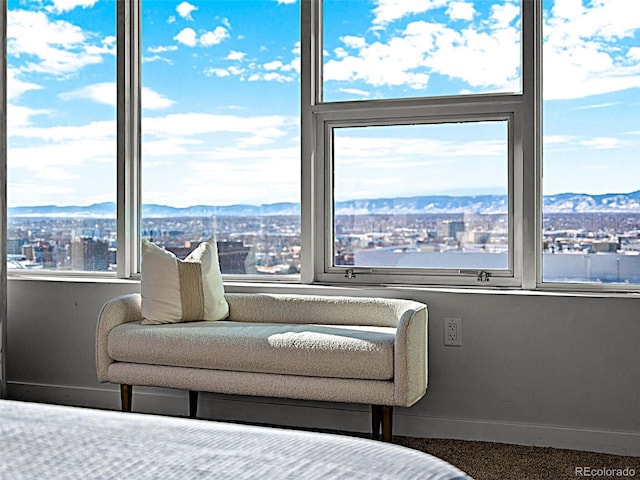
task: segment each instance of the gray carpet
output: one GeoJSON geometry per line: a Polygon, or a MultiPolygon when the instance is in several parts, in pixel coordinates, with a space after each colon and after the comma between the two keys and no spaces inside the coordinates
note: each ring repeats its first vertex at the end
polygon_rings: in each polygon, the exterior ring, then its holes
{"type": "Polygon", "coordinates": [[[640,479],[640,457],[629,457],[572,450],[514,445],[484,442],[438,439],[422,439],[407,437],[394,437],[394,443],[426,452],[443,459],[463,470],[476,480],[558,480],[584,478],[609,479],[640,479]],[[631,474],[630,470],[635,471],[635,475],[617,475],[626,473],[631,474]],[[575,468],[582,468],[581,472],[575,468]]]}

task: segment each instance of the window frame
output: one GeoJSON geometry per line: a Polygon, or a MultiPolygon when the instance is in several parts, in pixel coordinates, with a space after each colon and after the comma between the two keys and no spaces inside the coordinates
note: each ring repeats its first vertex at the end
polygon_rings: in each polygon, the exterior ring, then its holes
{"type": "Polygon", "coordinates": [[[471,286],[520,288],[525,284],[533,284],[532,278],[525,278],[525,252],[535,250],[528,242],[525,231],[534,231],[533,216],[525,216],[525,197],[528,191],[535,191],[526,182],[536,183],[535,178],[525,175],[527,162],[535,163],[534,157],[526,153],[525,146],[534,144],[531,116],[534,112],[534,84],[526,83],[525,74],[536,71],[534,57],[525,53],[535,51],[532,25],[536,22],[533,2],[521,1],[521,78],[522,92],[518,94],[487,94],[330,102],[323,102],[322,56],[322,0],[302,0],[303,20],[302,34],[304,35],[304,14],[310,19],[311,60],[305,87],[310,90],[311,108],[309,122],[315,129],[313,155],[309,158],[303,157],[303,186],[307,161],[314,166],[307,171],[307,184],[313,189],[312,238],[302,245],[302,251],[312,252],[311,271],[306,277],[321,283],[394,284],[471,286]],[[489,281],[482,281],[482,270],[468,269],[451,270],[423,269],[399,269],[333,266],[333,235],[332,162],[328,131],[334,126],[387,125],[418,120],[427,123],[446,123],[450,119],[467,117],[479,120],[491,120],[501,115],[509,119],[508,137],[509,167],[508,181],[509,209],[508,214],[509,234],[509,269],[489,271],[489,281]],[[528,39],[524,32],[532,32],[528,39]]]}
{"type": "Polygon", "coordinates": [[[446,105],[431,105],[428,100],[410,101],[384,106],[373,103],[371,108],[363,108],[359,105],[341,104],[332,104],[333,109],[327,109],[317,114],[317,155],[322,161],[316,173],[317,204],[323,210],[321,215],[316,215],[316,245],[322,245],[322,255],[317,255],[315,266],[318,280],[324,282],[356,281],[360,283],[423,284],[516,286],[520,284],[521,272],[520,263],[516,261],[517,243],[514,238],[521,238],[520,226],[512,220],[518,216],[514,199],[520,193],[520,186],[514,180],[516,173],[521,171],[521,111],[520,104],[509,96],[503,96],[497,101],[487,98],[456,98],[446,105]],[[368,267],[334,266],[334,222],[332,134],[334,128],[403,125],[431,125],[479,122],[480,121],[507,121],[507,129],[508,213],[508,264],[506,269],[475,269],[462,267],[458,269],[368,267]],[[488,281],[480,281],[481,271],[489,274],[488,281]]]}

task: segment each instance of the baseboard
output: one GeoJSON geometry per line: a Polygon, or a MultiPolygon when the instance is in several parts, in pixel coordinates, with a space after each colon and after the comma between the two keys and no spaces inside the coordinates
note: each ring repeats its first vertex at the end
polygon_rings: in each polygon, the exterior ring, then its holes
{"type": "Polygon", "coordinates": [[[640,432],[614,431],[532,424],[526,424],[468,419],[430,417],[413,415],[409,412],[403,415],[396,415],[394,421],[394,434],[418,437],[441,438],[494,442],[500,443],[579,450],[628,456],[640,457],[640,432]]]}
{"type": "MultiPolygon", "coordinates": [[[[433,417],[412,414],[410,409],[398,408],[394,415],[394,435],[424,438],[444,438],[570,449],[640,457],[640,432],[613,431],[468,419],[433,417]]],[[[345,404],[201,393],[198,412],[200,418],[288,427],[295,427],[365,433],[369,431],[370,425],[369,409],[366,405],[345,404]]],[[[119,391],[117,386],[109,384],[99,388],[76,387],[8,382],[8,395],[10,399],[106,409],[119,410],[119,391]]],[[[183,416],[188,416],[187,392],[170,389],[135,387],[133,410],[139,412],[183,416]]]]}

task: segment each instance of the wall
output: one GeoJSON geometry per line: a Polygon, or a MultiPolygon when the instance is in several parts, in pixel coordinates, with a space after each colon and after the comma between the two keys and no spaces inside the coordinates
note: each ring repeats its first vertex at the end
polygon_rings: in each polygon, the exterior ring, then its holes
{"type": "MultiPolygon", "coordinates": [[[[262,286],[263,290],[275,292],[346,294],[412,298],[429,304],[429,388],[424,399],[409,409],[396,409],[394,433],[398,435],[470,439],[571,448],[640,456],[640,313],[638,296],[596,297],[542,293],[409,289],[306,287],[292,285],[262,286]],[[462,347],[443,347],[443,317],[462,317],[462,347]]],[[[94,343],[96,318],[103,303],[114,296],[140,290],[137,282],[55,281],[10,278],[8,288],[8,327],[7,372],[10,398],[118,409],[119,399],[116,386],[96,382],[94,361],[94,343]]],[[[367,432],[369,425],[367,406],[202,394],[199,414],[208,418],[367,432]]],[[[187,393],[168,389],[139,388],[134,395],[134,411],[187,415],[187,393]]],[[[229,284],[226,291],[250,291],[256,287],[229,284]]]]}

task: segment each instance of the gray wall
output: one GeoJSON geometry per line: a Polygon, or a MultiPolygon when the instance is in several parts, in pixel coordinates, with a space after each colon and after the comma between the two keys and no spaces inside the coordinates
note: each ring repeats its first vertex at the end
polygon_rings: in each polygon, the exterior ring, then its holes
{"type": "MultiPolygon", "coordinates": [[[[640,298],[635,296],[603,297],[536,293],[377,288],[347,289],[290,285],[260,286],[262,290],[274,292],[345,294],[412,298],[429,304],[429,387],[425,398],[410,409],[396,409],[394,433],[399,435],[473,439],[590,450],[640,456],[640,313],[640,298]],[[462,317],[462,347],[443,346],[443,317],[462,317]]],[[[140,290],[137,282],[55,281],[10,278],[8,288],[8,325],[7,372],[10,398],[118,409],[117,386],[97,383],[94,364],[94,341],[96,318],[103,303],[111,297],[140,290]]],[[[365,406],[205,394],[201,396],[200,415],[210,418],[357,431],[369,430],[368,412],[365,406]]],[[[186,393],[168,389],[139,388],[134,395],[134,411],[187,415],[186,393]]],[[[226,291],[251,291],[257,287],[229,284],[226,291]]]]}

